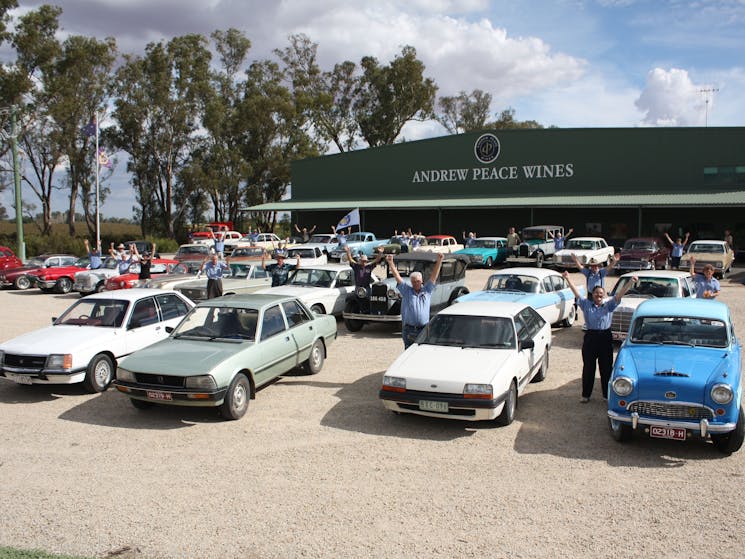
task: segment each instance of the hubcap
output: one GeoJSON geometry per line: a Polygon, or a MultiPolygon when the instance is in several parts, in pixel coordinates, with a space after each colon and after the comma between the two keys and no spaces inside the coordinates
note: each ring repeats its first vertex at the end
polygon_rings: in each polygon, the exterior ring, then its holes
{"type": "Polygon", "coordinates": [[[246,400],[247,394],[244,386],[240,383],[236,385],[233,394],[233,408],[236,410],[240,410],[244,407],[246,400]]]}
{"type": "Polygon", "coordinates": [[[97,382],[99,386],[105,386],[108,382],[110,375],[110,368],[105,361],[100,361],[96,366],[94,375],[97,382]]]}

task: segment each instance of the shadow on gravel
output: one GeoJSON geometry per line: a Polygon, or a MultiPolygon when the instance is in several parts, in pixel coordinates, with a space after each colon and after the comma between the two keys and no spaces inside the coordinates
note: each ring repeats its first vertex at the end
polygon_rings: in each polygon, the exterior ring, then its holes
{"type": "Polygon", "coordinates": [[[597,377],[592,400],[584,405],[578,401],[581,391],[579,378],[554,390],[528,392],[521,396],[516,417],[522,424],[517,434],[514,447],[517,452],[527,454],[547,454],[566,458],[605,461],[611,466],[645,468],[671,468],[684,466],[688,460],[713,460],[725,457],[712,444],[697,438],[692,438],[685,442],[653,439],[644,434],[635,434],[630,442],[623,444],[613,440],[608,430],[607,415],[607,405],[601,395],[597,377]]]}
{"type": "Polygon", "coordinates": [[[176,406],[154,405],[147,409],[141,410],[134,408],[129,401],[129,398],[116,393],[112,388],[104,393],[94,396],[82,403],[62,413],[59,418],[63,420],[94,425],[132,429],[144,429],[169,430],[190,427],[197,424],[222,422],[216,408],[196,408],[176,406]]]}
{"type": "Polygon", "coordinates": [[[81,385],[29,385],[17,384],[6,380],[0,381],[0,403],[11,404],[29,404],[52,401],[69,396],[77,396],[87,394],[81,385]]]}
{"type": "Polygon", "coordinates": [[[471,436],[475,430],[474,423],[448,420],[405,414],[397,415],[383,408],[378,396],[383,370],[363,377],[351,384],[343,383],[331,383],[319,381],[292,381],[296,384],[319,388],[339,388],[335,394],[340,400],[322,418],[321,425],[338,429],[366,434],[437,441],[448,441],[459,438],[471,436]]]}

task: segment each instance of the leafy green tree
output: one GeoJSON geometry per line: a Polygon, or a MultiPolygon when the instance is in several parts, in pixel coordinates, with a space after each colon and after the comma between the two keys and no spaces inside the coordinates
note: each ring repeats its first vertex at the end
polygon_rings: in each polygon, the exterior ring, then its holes
{"type": "Polygon", "coordinates": [[[477,89],[469,94],[462,90],[457,96],[447,97],[441,97],[438,101],[440,112],[435,118],[452,134],[457,134],[485,129],[492,100],[492,95],[477,89]]]}
{"type": "Polygon", "coordinates": [[[355,117],[363,137],[370,147],[385,145],[394,143],[406,122],[413,120],[427,120],[434,117],[434,106],[437,87],[432,79],[424,77],[424,64],[416,58],[415,47],[405,46],[402,51],[388,66],[381,66],[375,57],[364,57],[361,62],[363,73],[359,83],[354,104],[355,117]]]}
{"type": "Polygon", "coordinates": [[[487,125],[488,128],[503,129],[541,129],[545,127],[534,120],[524,121],[519,121],[515,120],[515,110],[512,108],[507,108],[500,113],[496,121],[487,125]]]}

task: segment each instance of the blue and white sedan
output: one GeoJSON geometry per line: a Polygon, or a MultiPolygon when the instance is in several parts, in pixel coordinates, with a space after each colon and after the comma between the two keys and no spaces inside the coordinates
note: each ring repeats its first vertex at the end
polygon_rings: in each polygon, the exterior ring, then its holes
{"type": "Polygon", "coordinates": [[[633,317],[629,335],[619,351],[609,384],[608,399],[608,415],[611,435],[620,443],[629,440],[634,432],[643,432],[652,437],[685,441],[691,435],[713,440],[716,447],[725,454],[735,452],[742,446],[745,430],[742,405],[741,364],[741,350],[739,341],[735,335],[729,310],[725,304],[710,300],[668,298],[645,301],[637,309],[633,317]]]}
{"type": "MultiPolygon", "coordinates": [[[[526,304],[535,309],[547,323],[554,325],[559,324],[570,328],[577,318],[577,308],[574,296],[565,279],[558,272],[542,268],[515,267],[502,270],[490,276],[483,291],[479,291],[461,296],[454,302],[518,302],[526,304]]],[[[582,287],[577,287],[583,297],[587,290],[582,287]]]]}
{"type": "Polygon", "coordinates": [[[394,412],[464,420],[495,420],[505,426],[513,421],[518,399],[529,383],[544,380],[548,370],[551,335],[550,327],[533,308],[521,303],[471,302],[450,306],[436,315],[412,345],[397,358],[384,375],[379,396],[384,406],[394,412]]]}

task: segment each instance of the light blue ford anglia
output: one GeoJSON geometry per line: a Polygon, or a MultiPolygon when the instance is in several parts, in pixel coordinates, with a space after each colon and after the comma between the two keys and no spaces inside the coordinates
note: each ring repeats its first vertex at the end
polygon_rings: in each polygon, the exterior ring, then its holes
{"type": "Polygon", "coordinates": [[[129,397],[136,408],[143,409],[155,404],[219,407],[222,416],[227,419],[238,419],[246,413],[250,399],[254,399],[257,389],[296,367],[301,367],[311,374],[318,373],[322,368],[328,347],[337,337],[336,319],[329,315],[316,315],[295,297],[267,294],[245,294],[221,297],[202,302],[185,316],[169,337],[141,351],[137,351],[120,362],[114,384],[119,392],[129,397]]]}
{"type": "Polygon", "coordinates": [[[741,347],[733,329],[730,313],[726,304],[711,300],[662,298],[643,302],[635,311],[628,335],[617,356],[608,390],[608,412],[610,433],[619,443],[629,440],[634,432],[643,432],[654,438],[682,440],[694,435],[710,440],[725,455],[737,451],[743,443],[745,422],[743,417],[741,375],[741,347]]]}

